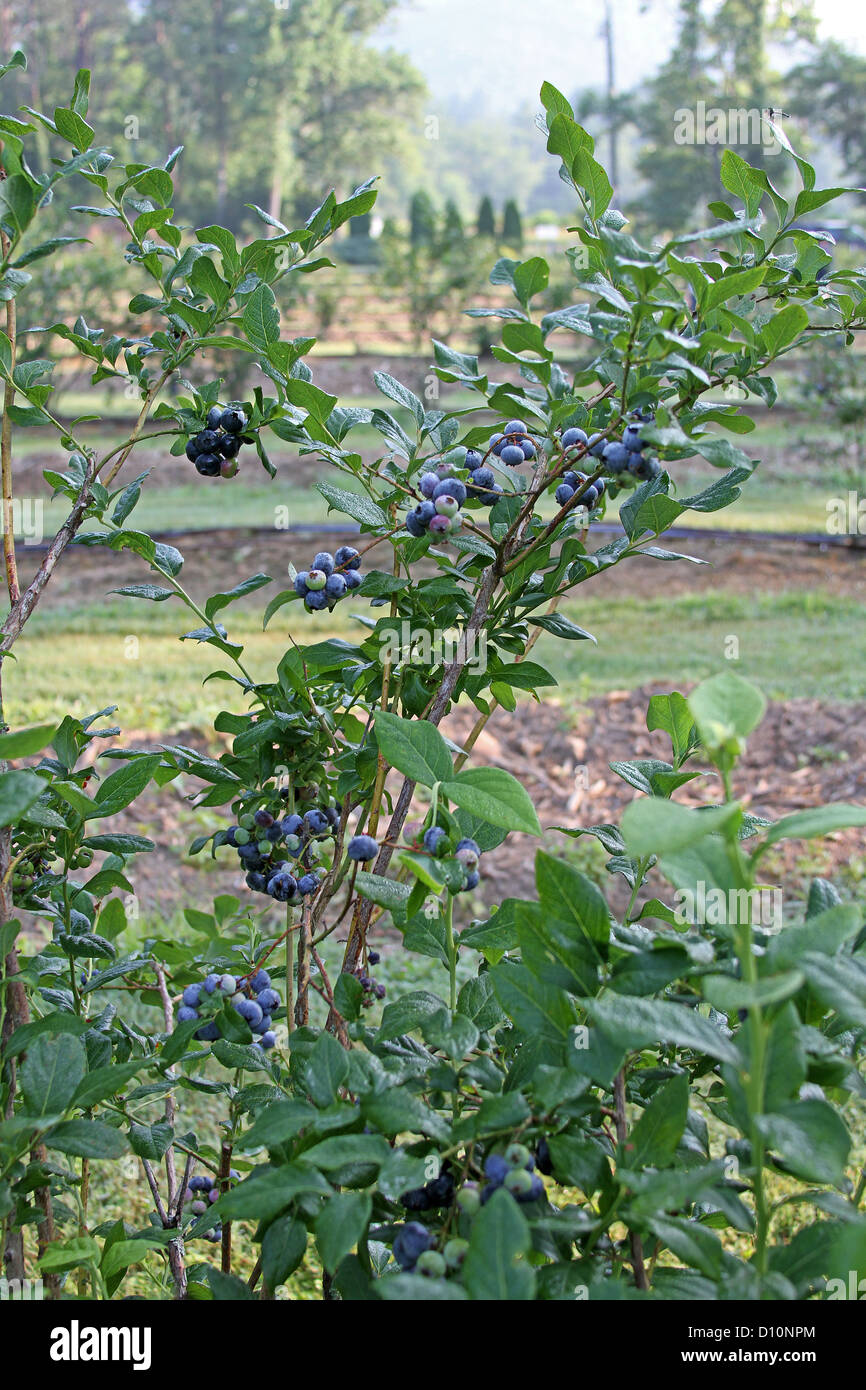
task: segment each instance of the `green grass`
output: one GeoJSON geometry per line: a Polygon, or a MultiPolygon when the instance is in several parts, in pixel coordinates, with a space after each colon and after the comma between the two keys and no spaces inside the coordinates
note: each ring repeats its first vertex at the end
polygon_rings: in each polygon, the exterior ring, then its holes
{"type": "MultiPolygon", "coordinates": [[[[532,655],[555,675],[560,685],[548,693],[568,706],[611,689],[631,688],[649,682],[677,684],[711,675],[726,665],[726,642],[734,636],[740,644],[736,671],[757,682],[769,697],[784,699],[805,696],[846,700],[861,698],[866,680],[866,638],[860,602],[802,588],[781,594],[734,595],[726,592],[679,596],[590,598],[566,604],[563,611],[596,637],[598,645],[541,637],[532,655]]],[[[50,719],[69,710],[84,715],[110,702],[118,705],[117,719],[124,729],[146,730],[160,736],[186,727],[207,731],[222,708],[237,706],[241,696],[235,687],[219,680],[201,684],[210,671],[228,664],[221,654],[203,645],[178,641],[178,634],[190,628],[181,609],[172,602],[158,606],[117,599],[104,605],[37,613],[16,648],[18,660],[5,667],[7,716],[13,726],[50,719]]],[[[229,610],[229,636],[246,644],[245,660],[254,678],[269,679],[287,645],[285,615],[278,615],[267,633],[260,632],[260,607],[254,603],[229,610]]],[[[359,639],[363,630],[352,619],[348,603],[334,615],[292,614],[291,628],[298,640],[313,641],[332,635],[359,639]]]]}

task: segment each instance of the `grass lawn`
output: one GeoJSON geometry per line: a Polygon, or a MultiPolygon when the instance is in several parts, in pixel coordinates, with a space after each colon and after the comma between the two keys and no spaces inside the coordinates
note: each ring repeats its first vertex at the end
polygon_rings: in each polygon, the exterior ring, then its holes
{"type": "MultiPolygon", "coordinates": [[[[532,656],[548,668],[560,683],[550,694],[568,707],[598,693],[656,681],[676,683],[697,680],[717,672],[726,661],[725,642],[733,635],[740,641],[737,670],[777,699],[810,696],[832,699],[860,699],[866,682],[866,638],[860,602],[801,587],[784,593],[737,595],[722,591],[694,595],[573,600],[562,610],[596,637],[598,643],[562,641],[543,635],[532,656]]],[[[177,604],[153,605],[117,598],[101,606],[47,610],[35,616],[16,648],[18,660],[4,670],[8,720],[13,727],[56,717],[69,710],[82,714],[116,701],[122,728],[164,735],[185,728],[209,729],[218,710],[238,704],[239,691],[222,680],[201,684],[210,671],[227,664],[221,654],[202,645],[177,640],[190,626],[177,604]]],[[[267,632],[261,632],[260,615],[269,591],[259,601],[229,610],[229,636],[246,644],[245,660],[254,678],[269,679],[287,645],[285,620],[278,614],[267,632]]],[[[296,639],[311,642],[328,636],[363,637],[347,602],[332,615],[291,614],[296,639]]]]}

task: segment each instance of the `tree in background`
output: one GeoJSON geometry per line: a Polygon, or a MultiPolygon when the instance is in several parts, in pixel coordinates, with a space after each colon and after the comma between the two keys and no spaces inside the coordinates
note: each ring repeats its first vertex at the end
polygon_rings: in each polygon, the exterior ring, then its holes
{"type": "Polygon", "coordinates": [[[410,203],[409,216],[410,228],[409,235],[411,246],[432,245],[437,236],[437,212],[429,195],[424,189],[414,192],[410,203]]]}
{"type": "Polygon", "coordinates": [[[453,199],[449,199],[445,205],[442,239],[449,244],[462,241],[465,236],[465,230],[463,220],[457,204],[453,199]]]}
{"type": "Polygon", "coordinates": [[[29,70],[9,75],[16,102],[39,108],[42,91],[58,89],[70,57],[106,75],[93,106],[99,124],[129,141],[128,158],[161,165],[175,146],[185,144],[184,159],[179,166],[177,214],[192,221],[224,220],[228,207],[239,225],[244,203],[257,203],[276,219],[310,213],[328,186],[346,190],[359,181],[354,173],[378,170],[404,146],[425,84],[405,56],[370,46],[369,39],[396,5],[398,0],[356,0],[349,6],[334,0],[309,0],[283,8],[265,0],[76,0],[59,7],[51,0],[30,0],[13,19],[7,5],[0,10],[0,42],[25,44],[32,56],[29,70]]]}
{"type": "MultiPolygon", "coordinates": [[[[718,188],[720,159],[727,143],[698,139],[693,143],[679,143],[675,137],[680,111],[697,112],[701,102],[705,111],[758,110],[786,101],[783,82],[769,65],[768,45],[814,40],[815,24],[811,0],[795,0],[787,7],[770,0],[727,0],[711,15],[700,0],[681,0],[678,38],[668,60],[637,95],[636,118],[643,140],[636,168],[647,184],[633,210],[638,221],[658,229],[680,230],[692,220],[696,208],[714,196],[718,188]]],[[[757,140],[745,147],[736,143],[737,133],[729,131],[729,142],[755,166],[767,165],[766,147],[757,140]]]]}
{"type": "Polygon", "coordinates": [[[522,246],[524,237],[521,214],[515,199],[508,199],[505,204],[504,208],[502,237],[505,244],[509,247],[518,249],[522,246]]]}
{"type": "Polygon", "coordinates": [[[493,239],[496,235],[495,214],[491,198],[486,194],[481,198],[477,216],[477,236],[493,239]]]}
{"type": "Polygon", "coordinates": [[[795,68],[789,76],[789,91],[785,98],[788,110],[793,114],[807,117],[838,147],[845,177],[854,179],[862,184],[866,178],[866,59],[846,51],[836,40],[823,44],[809,61],[795,68]]]}

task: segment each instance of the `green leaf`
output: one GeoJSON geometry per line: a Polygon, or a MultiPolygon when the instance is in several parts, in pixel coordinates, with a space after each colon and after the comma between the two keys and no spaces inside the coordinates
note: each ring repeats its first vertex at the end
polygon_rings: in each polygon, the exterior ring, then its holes
{"type": "Polygon", "coordinates": [[[832,804],[794,813],[781,819],[768,828],[762,849],[784,839],[810,839],[824,836],[841,829],[866,825],[866,807],[841,803],[832,804]]]}
{"type": "Polygon", "coordinates": [[[663,798],[640,798],[629,804],[622,816],[621,828],[623,837],[630,852],[637,857],[674,852],[695,844],[710,834],[721,831],[732,822],[741,819],[742,811],[737,803],[700,810],[695,810],[663,798]]]}
{"type": "Polygon", "coordinates": [[[734,270],[724,274],[704,288],[700,296],[700,311],[705,314],[725,302],[745,295],[759,286],[762,282],[765,272],[762,266],[741,270],[734,270]]]}
{"type": "Polygon", "coordinates": [[[697,733],[688,704],[684,696],[678,692],[651,696],[649,701],[646,722],[647,728],[650,732],[660,729],[668,733],[671,740],[673,761],[678,768],[697,744],[697,733]]]}
{"type": "Polygon", "coordinates": [[[316,481],[316,488],[329,503],[329,511],[335,509],[357,521],[360,525],[378,529],[387,529],[389,524],[386,515],[380,507],[366,496],[348,491],[328,482],[316,481]]]}
{"type": "Polygon", "coordinates": [[[346,1081],[349,1071],[349,1062],[347,1052],[331,1034],[321,1032],[303,1066],[304,1084],[316,1106],[324,1108],[337,1100],[340,1088],[346,1081]]]}
{"type": "Polygon", "coordinates": [[[641,1115],[623,1146],[628,1166],[638,1169],[649,1167],[663,1167],[672,1161],[684,1131],[688,1112],[689,1084],[687,1075],[683,1073],[674,1077],[658,1091],[641,1115]]]}
{"type": "Polygon", "coordinates": [[[630,1050],[641,1049],[661,1043],[687,1048],[738,1065],[739,1053],[733,1043],[714,1025],[690,1007],[663,1000],[651,1000],[633,996],[607,994],[583,1002],[591,1018],[600,1025],[611,1040],[630,1050]]]}
{"type": "Polygon", "coordinates": [[[536,885],[542,908],[560,922],[575,926],[580,936],[595,942],[608,942],[610,935],[610,915],[603,895],[592,882],[572,866],[539,850],[536,859],[536,885]]]}
{"type": "Polygon", "coordinates": [[[287,1279],[300,1265],[306,1252],[307,1232],[304,1222],[291,1215],[287,1215],[273,1222],[265,1233],[261,1247],[263,1279],[268,1289],[273,1291],[287,1279]]]}
{"type": "Polygon", "coordinates": [[[316,1242],[325,1269],[331,1274],[343,1258],[352,1251],[364,1235],[371,1216],[372,1202],[370,1194],[365,1192],[345,1192],[336,1194],[328,1199],[314,1223],[316,1242]]]}
{"type": "Polygon", "coordinates": [[[544,1037],[561,1042],[576,1021],[573,1007],[565,991],[538,981],[524,965],[500,964],[490,970],[496,997],[504,1010],[528,1037],[544,1037]]]}
{"type": "Polygon", "coordinates": [[[99,1159],[115,1159],[128,1152],[128,1144],[125,1135],[104,1122],[75,1119],[62,1124],[51,1130],[45,1138],[46,1147],[75,1156],[99,1159]]]}
{"type": "Polygon", "coordinates": [[[761,722],[767,703],[760,690],[749,682],[731,672],[723,672],[699,684],[689,697],[688,704],[704,745],[710,749],[723,747],[733,740],[744,740],[761,722]]]}
{"type": "Polygon", "coordinates": [[[426,991],[414,991],[385,1006],[380,1026],[376,1036],[377,1043],[388,1041],[420,1028],[425,1021],[444,1007],[444,1001],[438,996],[426,991]]]}
{"type": "Polygon", "coordinates": [[[316,1111],[312,1106],[301,1100],[290,1099],[270,1103],[259,1113],[254,1122],[238,1141],[236,1147],[239,1152],[250,1153],[259,1148],[274,1148],[296,1137],[299,1132],[316,1118],[316,1111]]]}
{"type": "Polygon", "coordinates": [[[34,803],[45,790],[47,785],[44,779],[30,771],[21,769],[3,772],[0,776],[0,825],[5,826],[13,825],[34,803]]]}
{"type": "Polygon", "coordinates": [[[158,753],[129,761],[119,768],[101,783],[97,791],[92,810],[87,818],[91,819],[111,816],[123,809],[136,799],[152,779],[162,760],[158,753]]]}
{"type": "Polygon", "coordinates": [[[836,1011],[844,1021],[866,1030],[866,967],[857,959],[841,957],[829,957],[808,951],[798,961],[812,991],[825,1006],[836,1011]]]}
{"type": "Polygon", "coordinates": [[[355,887],[362,896],[393,913],[404,912],[412,890],[408,885],[389,878],[360,870],[355,876],[355,887]]]}
{"type": "Polygon", "coordinates": [[[443,782],[452,776],[452,760],[447,745],[435,726],[424,720],[407,720],[380,709],[375,715],[375,729],[378,746],[387,762],[415,782],[430,788],[437,782],[443,782]]]}
{"type": "Polygon", "coordinates": [[[472,1299],[478,1301],[528,1301],[534,1299],[535,1273],[528,1261],[531,1244],[530,1228],[517,1203],[504,1189],[499,1188],[472,1222],[469,1248],[463,1268],[463,1283],[472,1299]]]}
{"type": "Polygon", "coordinates": [[[57,1273],[70,1270],[80,1266],[98,1267],[101,1253],[98,1243],[90,1236],[74,1236],[50,1244],[37,1262],[39,1269],[43,1272],[53,1272],[57,1273]]]}
{"type": "Polygon", "coordinates": [[[266,353],[268,348],[279,339],[279,312],[277,308],[273,291],[267,284],[260,283],[251,295],[244,308],[243,315],[243,327],[250,342],[260,351],[266,353]]]}
{"type": "Polygon", "coordinates": [[[786,1170],[806,1181],[840,1184],[844,1177],[851,1141],[847,1128],[838,1113],[829,1103],[819,1100],[804,1100],[782,1107],[777,1113],[755,1116],[754,1121],[772,1156],[778,1158],[786,1170]]]}
{"type": "Polygon", "coordinates": [[[84,1077],[87,1067],[85,1050],[78,1038],[67,1034],[62,1034],[54,1037],[46,1036],[37,1037],[29,1046],[20,1070],[20,1083],[29,1113],[35,1116],[60,1114],[67,1109],[84,1077]]]}
{"type": "Polygon", "coordinates": [[[205,604],[205,615],[209,621],[220,611],[236,600],[254,592],[272,582],[270,577],[262,573],[258,573],[243,581],[230,590],[212,595],[205,604]]]}
{"type": "MultiPolygon", "coordinates": [[[[0,734],[0,759],[11,759],[33,756],[50,744],[57,730],[56,722],[0,734]]],[[[40,791],[45,785],[41,784],[40,791]]]]}
{"type": "Polygon", "coordinates": [[[809,324],[809,315],[803,306],[796,304],[789,304],[764,324],[759,335],[762,348],[768,356],[773,357],[797,338],[809,324]]]}
{"type": "Polygon", "coordinates": [[[543,833],[530,797],[523,786],[510,774],[500,768],[471,768],[462,770],[449,780],[443,781],[442,792],[451,802],[490,824],[511,831],[519,831],[538,836],[543,833]]]}

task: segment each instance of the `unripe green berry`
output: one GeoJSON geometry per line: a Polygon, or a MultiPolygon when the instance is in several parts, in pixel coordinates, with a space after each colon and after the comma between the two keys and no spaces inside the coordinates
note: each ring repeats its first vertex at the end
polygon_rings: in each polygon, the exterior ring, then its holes
{"type": "Polygon", "coordinates": [[[465,1215],[472,1217],[477,1214],[481,1206],[480,1194],[476,1186],[467,1184],[461,1188],[457,1195],[456,1201],[458,1206],[465,1215]]]}
{"type": "Polygon", "coordinates": [[[458,1269],[463,1263],[469,1248],[469,1241],[455,1236],[446,1243],[443,1253],[447,1266],[451,1269],[458,1269]]]}
{"type": "Polygon", "coordinates": [[[439,1278],[445,1275],[447,1271],[446,1259],[439,1251],[429,1250],[424,1252],[419,1256],[415,1267],[417,1273],[429,1278],[439,1278]]]}
{"type": "Polygon", "coordinates": [[[514,1167],[525,1168],[530,1165],[532,1156],[530,1150],[523,1143],[514,1142],[509,1145],[505,1152],[505,1160],[514,1167]]]}

